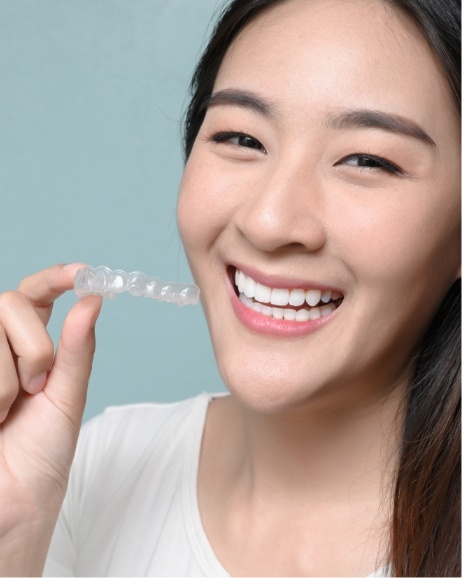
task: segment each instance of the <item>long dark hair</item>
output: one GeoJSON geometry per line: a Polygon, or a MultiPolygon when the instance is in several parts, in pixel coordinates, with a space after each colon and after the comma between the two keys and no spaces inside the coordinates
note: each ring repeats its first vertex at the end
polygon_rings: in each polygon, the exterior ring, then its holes
{"type": "MultiPolygon", "coordinates": [[[[406,415],[402,439],[400,458],[395,477],[393,512],[388,550],[388,560],[391,571],[395,576],[461,576],[460,543],[460,354],[461,347],[460,330],[460,280],[450,289],[427,331],[418,354],[405,408],[406,415]]],[[[231,43],[241,29],[261,12],[285,0],[231,0],[223,10],[191,81],[191,99],[186,115],[184,129],[184,155],[188,158],[206,112],[204,104],[212,93],[220,65],[231,43]]],[[[382,0],[390,5],[405,12],[416,22],[443,68],[457,106],[460,111],[460,3],[456,0],[382,0]]]]}

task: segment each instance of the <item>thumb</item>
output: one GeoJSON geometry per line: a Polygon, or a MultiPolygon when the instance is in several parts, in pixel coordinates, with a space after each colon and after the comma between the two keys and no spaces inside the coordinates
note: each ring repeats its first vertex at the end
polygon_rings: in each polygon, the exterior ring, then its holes
{"type": "Polygon", "coordinates": [[[76,303],[69,312],[64,322],[55,357],[44,391],[51,402],[59,408],[76,426],[80,427],[86,399],[87,391],[95,349],[95,325],[101,309],[102,303],[101,297],[93,296],[88,296],[76,303]]]}

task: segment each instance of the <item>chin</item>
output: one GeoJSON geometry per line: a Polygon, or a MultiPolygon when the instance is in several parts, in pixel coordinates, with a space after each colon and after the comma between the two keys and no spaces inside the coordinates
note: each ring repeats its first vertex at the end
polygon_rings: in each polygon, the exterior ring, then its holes
{"type": "Polygon", "coordinates": [[[237,402],[250,411],[271,415],[275,415],[302,408],[313,403],[317,403],[321,397],[320,392],[314,383],[310,384],[305,381],[301,383],[289,378],[287,372],[275,364],[271,367],[266,367],[263,372],[258,372],[258,364],[249,362],[250,367],[246,367],[245,363],[229,368],[218,362],[219,369],[226,386],[237,402]]]}

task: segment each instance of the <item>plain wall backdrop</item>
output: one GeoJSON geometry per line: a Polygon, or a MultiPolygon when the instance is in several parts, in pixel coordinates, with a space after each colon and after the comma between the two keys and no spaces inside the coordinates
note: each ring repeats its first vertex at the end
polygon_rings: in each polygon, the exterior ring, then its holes
{"type": "MultiPolygon", "coordinates": [[[[189,79],[222,0],[0,0],[0,222],[1,256],[0,291],[15,288],[22,277],[55,263],[79,261],[132,271],[136,270],[171,281],[192,282],[192,278],[177,230],[175,212],[177,192],[182,172],[181,127],[189,79]]],[[[109,405],[154,401],[175,401],[203,391],[225,391],[215,363],[201,306],[180,307],[124,294],[105,302],[97,327],[97,346],[85,419],[94,415],[109,405]]],[[[72,292],[57,301],[49,329],[56,345],[64,315],[76,298],[72,292]]]]}

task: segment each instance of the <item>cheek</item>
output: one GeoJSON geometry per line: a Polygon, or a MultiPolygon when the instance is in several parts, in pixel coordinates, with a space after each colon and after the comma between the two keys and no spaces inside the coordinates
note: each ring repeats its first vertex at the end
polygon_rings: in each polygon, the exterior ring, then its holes
{"type": "Polygon", "coordinates": [[[193,149],[191,155],[185,168],[180,188],[177,210],[178,227],[187,253],[196,250],[203,250],[211,247],[217,238],[230,223],[233,215],[240,203],[239,196],[242,189],[231,176],[224,173],[216,162],[205,160],[193,149]]]}
{"type": "Polygon", "coordinates": [[[390,194],[386,201],[368,206],[361,206],[361,210],[343,211],[343,219],[350,224],[349,228],[344,227],[342,231],[343,238],[347,239],[348,253],[353,273],[361,277],[360,281],[384,293],[386,300],[400,301],[403,294],[421,296],[427,293],[433,294],[438,302],[456,277],[460,255],[460,222],[457,202],[437,203],[434,196],[423,190],[420,197],[390,194]]]}
{"type": "Polygon", "coordinates": [[[214,236],[214,227],[213,209],[208,191],[209,187],[207,182],[208,178],[208,172],[204,166],[194,160],[194,153],[192,153],[185,168],[180,186],[179,197],[177,207],[177,218],[179,230],[188,256],[191,251],[207,244],[207,239],[210,235],[214,236]]]}

